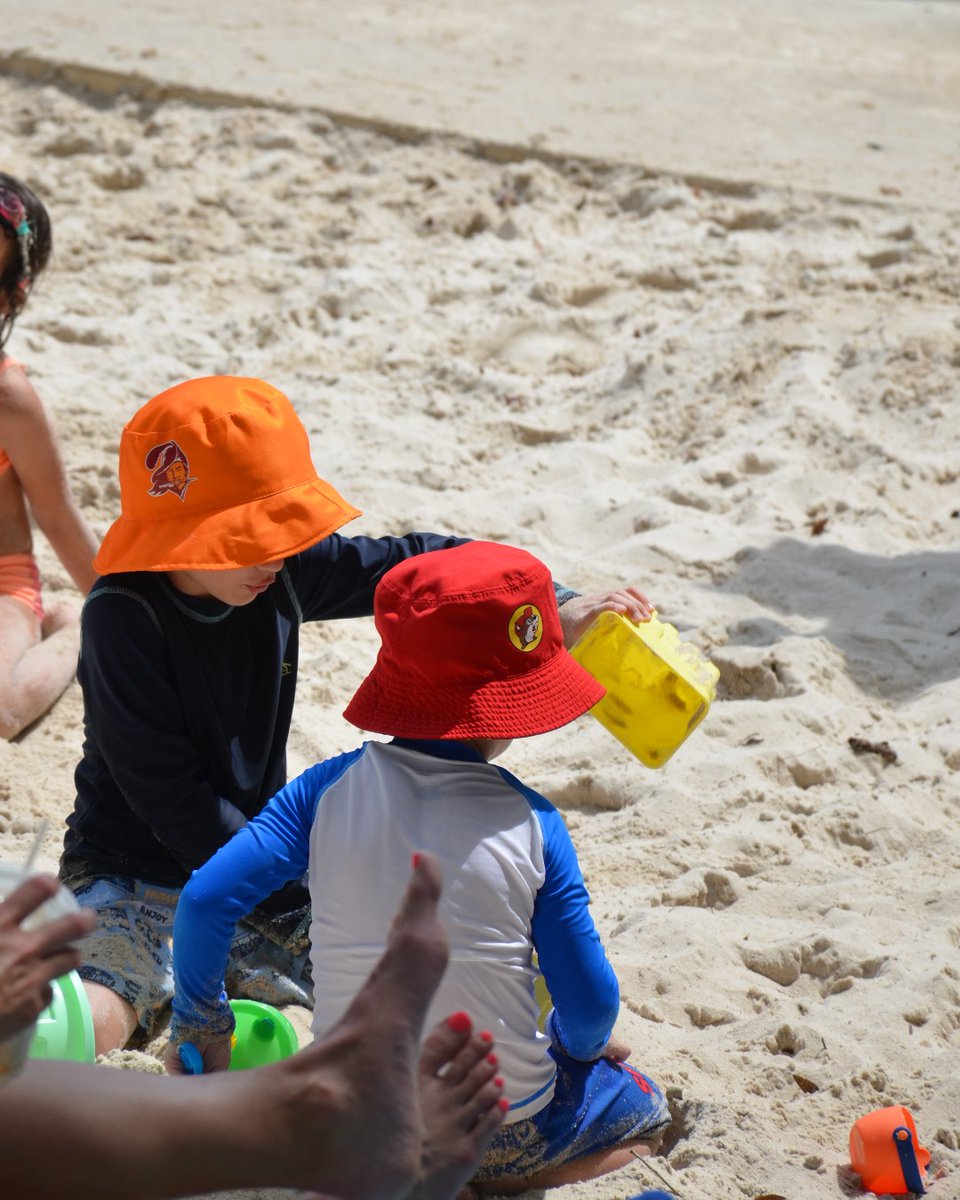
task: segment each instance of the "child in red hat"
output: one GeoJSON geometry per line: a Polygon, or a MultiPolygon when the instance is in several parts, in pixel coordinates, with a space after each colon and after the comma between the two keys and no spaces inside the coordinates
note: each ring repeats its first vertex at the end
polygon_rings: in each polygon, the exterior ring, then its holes
{"type": "Polygon", "coordinates": [[[232,1018],[222,979],[234,924],[268,892],[306,872],[312,896],[311,955],[316,986],[313,1031],[319,1037],[333,1024],[382,948],[383,932],[405,882],[410,853],[421,847],[438,857],[446,880],[440,913],[451,943],[450,963],[435,1000],[436,1013],[465,1007],[496,1033],[498,1064],[512,1105],[473,1182],[485,1192],[518,1191],[590,1179],[656,1149],[670,1120],[662,1089],[624,1061],[628,1051],[611,1040],[619,1006],[618,984],[593,923],[577,857],[563,820],[551,803],[491,761],[512,739],[556,729],[579,717],[600,699],[604,690],[565,650],[554,590],[546,567],[527,552],[498,544],[474,542],[401,562],[384,576],[376,591],[374,614],[382,642],[376,663],[344,713],[364,730],[392,736],[318,764],[290,783],[185,886],[178,909],[174,941],[175,997],[169,1067],[176,1071],[178,1043],[194,1041],[211,1071],[228,1065],[232,1018]],[[538,967],[553,1001],[544,1032],[538,1027],[538,967]]]}

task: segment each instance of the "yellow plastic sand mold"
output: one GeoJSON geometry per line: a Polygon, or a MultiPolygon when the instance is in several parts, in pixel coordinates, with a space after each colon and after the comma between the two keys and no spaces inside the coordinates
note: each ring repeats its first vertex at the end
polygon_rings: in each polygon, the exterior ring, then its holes
{"type": "Polygon", "coordinates": [[[648,768],[660,769],[704,719],[715,696],[720,671],[692,645],[681,640],[675,627],[654,617],[637,625],[619,614],[610,612],[601,613],[570,650],[575,659],[608,690],[606,695],[589,712],[648,768]]]}

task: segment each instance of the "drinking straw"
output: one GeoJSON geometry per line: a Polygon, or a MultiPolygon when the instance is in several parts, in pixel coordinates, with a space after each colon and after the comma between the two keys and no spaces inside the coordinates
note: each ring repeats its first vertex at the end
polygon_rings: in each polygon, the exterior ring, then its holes
{"type": "Polygon", "coordinates": [[[30,873],[31,869],[49,828],[49,820],[43,819],[38,828],[33,843],[29,850],[23,866],[23,871],[25,875],[30,873]]]}

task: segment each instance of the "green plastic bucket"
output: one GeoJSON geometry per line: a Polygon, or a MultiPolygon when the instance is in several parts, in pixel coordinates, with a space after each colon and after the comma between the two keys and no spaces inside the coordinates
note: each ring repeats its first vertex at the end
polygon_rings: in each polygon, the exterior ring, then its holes
{"type": "Polygon", "coordinates": [[[241,1070],[260,1066],[287,1058],[299,1050],[299,1042],[295,1029],[287,1017],[277,1009],[267,1004],[247,999],[231,999],[230,1004],[236,1021],[232,1044],[230,1070],[241,1070]]]}
{"type": "Polygon", "coordinates": [[[71,972],[51,982],[53,997],[50,1005],[38,1017],[34,1036],[27,1057],[38,1059],[66,1060],[92,1063],[96,1059],[93,1021],[85,990],[77,971],[71,972]]]}

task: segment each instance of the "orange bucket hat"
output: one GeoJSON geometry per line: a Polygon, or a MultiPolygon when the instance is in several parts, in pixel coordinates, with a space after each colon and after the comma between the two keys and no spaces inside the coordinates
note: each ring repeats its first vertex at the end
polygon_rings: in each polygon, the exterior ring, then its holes
{"type": "Polygon", "coordinates": [[[543,563],[525,551],[501,544],[477,541],[420,555],[398,564],[383,576],[374,595],[374,617],[382,642],[375,665],[343,713],[346,719],[364,730],[412,738],[509,738],[529,736],[561,727],[584,713],[602,698],[606,690],[565,651],[552,578],[543,563]]]}
{"type": "Polygon", "coordinates": [[[222,569],[251,566],[290,556],[314,544],[360,514],[318,475],[312,461],[307,433],[286,395],[259,379],[215,375],[178,384],[148,401],[125,426],[121,437],[119,469],[122,514],[108,530],[93,565],[98,572],[222,569]]]}

